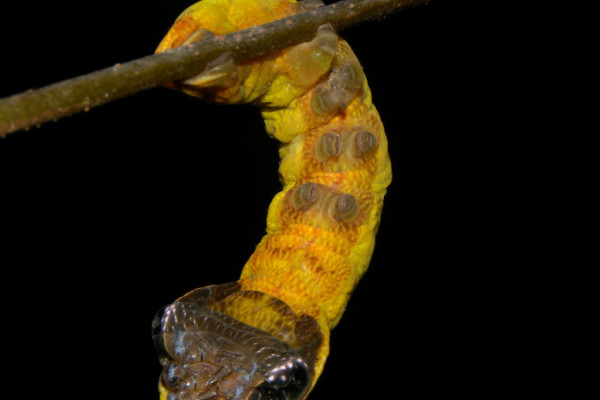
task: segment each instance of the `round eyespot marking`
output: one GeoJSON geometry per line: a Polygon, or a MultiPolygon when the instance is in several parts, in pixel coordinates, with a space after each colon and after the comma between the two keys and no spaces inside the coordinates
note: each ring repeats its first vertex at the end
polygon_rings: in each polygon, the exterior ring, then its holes
{"type": "Polygon", "coordinates": [[[341,141],[339,135],[335,133],[330,132],[321,136],[316,142],[313,148],[313,154],[318,161],[326,161],[332,158],[338,157],[341,151],[341,141]]]}
{"type": "Polygon", "coordinates": [[[278,399],[297,400],[301,399],[310,387],[312,378],[308,362],[291,347],[268,333],[240,322],[222,313],[204,308],[204,304],[184,301],[172,303],[160,312],[153,323],[153,334],[155,343],[162,342],[158,350],[168,352],[170,360],[165,364],[160,380],[161,391],[165,394],[166,400],[194,400],[225,399],[238,400],[252,398],[262,398],[248,396],[257,389],[264,400],[274,400],[278,399]],[[206,356],[198,358],[199,348],[206,356]]]}
{"type": "Polygon", "coordinates": [[[365,157],[374,152],[378,145],[377,140],[374,134],[366,130],[360,129],[345,132],[342,136],[342,145],[344,153],[351,157],[358,159],[365,157]]]}
{"type": "Polygon", "coordinates": [[[311,100],[311,108],[314,113],[319,116],[324,116],[334,112],[337,114],[344,110],[351,102],[362,86],[363,81],[360,66],[349,64],[343,64],[332,69],[328,76],[327,81],[318,86],[314,91],[311,100]]]}
{"type": "Polygon", "coordinates": [[[375,149],[377,143],[374,135],[369,132],[365,131],[359,131],[355,136],[355,142],[356,150],[358,150],[358,155],[364,155],[369,153],[375,149]]]}
{"type": "Polygon", "coordinates": [[[275,365],[271,371],[265,376],[265,380],[255,389],[261,394],[250,398],[254,399],[275,400],[283,399],[290,400],[298,400],[304,397],[310,386],[310,379],[307,365],[301,358],[284,360],[280,365],[275,365]]]}
{"type": "Polygon", "coordinates": [[[345,95],[343,89],[329,86],[330,85],[320,85],[313,93],[311,100],[311,108],[314,113],[319,116],[324,116],[334,111],[339,112],[339,110],[343,109],[345,104],[345,95]]]}
{"type": "Polygon", "coordinates": [[[311,208],[311,207],[318,199],[319,195],[319,191],[317,185],[313,183],[309,182],[301,185],[295,188],[293,192],[291,197],[290,202],[293,207],[298,210],[305,211],[311,208]]]}
{"type": "Polygon", "coordinates": [[[342,194],[337,198],[333,212],[333,218],[341,222],[349,222],[353,220],[357,217],[360,210],[359,206],[354,196],[349,194],[342,194]]]}
{"type": "Polygon", "coordinates": [[[361,88],[363,81],[359,66],[352,64],[345,64],[337,67],[332,70],[332,76],[340,87],[352,93],[356,92],[361,88]]]}

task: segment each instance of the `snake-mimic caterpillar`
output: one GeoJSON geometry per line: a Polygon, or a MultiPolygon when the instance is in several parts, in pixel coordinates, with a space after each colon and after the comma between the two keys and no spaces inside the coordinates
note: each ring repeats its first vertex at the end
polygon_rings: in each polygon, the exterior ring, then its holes
{"type": "MultiPolygon", "coordinates": [[[[261,108],[268,134],[280,141],[280,175],[284,186],[270,204],[267,220],[267,232],[244,267],[239,281],[197,289],[185,295],[163,309],[153,322],[153,334],[164,370],[159,385],[162,400],[239,399],[300,399],[306,397],[321,374],[329,349],[329,332],[339,321],[353,289],[368,266],[372,254],[385,191],[392,178],[385,134],[360,65],[348,44],[330,28],[322,26],[313,40],[252,61],[235,64],[226,56],[217,59],[196,77],[169,86],[211,101],[226,103],[254,103],[261,108]]],[[[202,0],[183,12],[158,47],[157,52],[282,18],[316,6],[315,2],[297,3],[293,0],[202,0]]]]}

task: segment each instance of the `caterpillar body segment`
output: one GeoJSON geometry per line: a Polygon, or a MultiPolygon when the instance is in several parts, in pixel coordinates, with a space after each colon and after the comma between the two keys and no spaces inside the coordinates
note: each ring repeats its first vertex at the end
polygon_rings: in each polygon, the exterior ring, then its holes
{"type": "MultiPolygon", "coordinates": [[[[384,196],[391,179],[391,170],[385,133],[359,62],[347,43],[328,26],[322,26],[313,40],[248,62],[236,63],[226,54],[208,65],[205,71],[192,78],[167,85],[210,101],[225,103],[253,103],[260,107],[268,134],[280,141],[280,176],[284,187],[270,203],[267,221],[267,232],[244,267],[238,282],[196,289],[162,310],[153,322],[153,334],[164,370],[159,386],[161,400],[246,399],[301,399],[306,397],[321,374],[329,349],[330,330],[339,322],[353,289],[367,268],[372,254],[384,196]]],[[[316,6],[314,1],[297,3],[293,0],[204,0],[189,7],[176,21],[157,49],[161,52],[199,40],[236,31],[282,18],[316,6]]]]}

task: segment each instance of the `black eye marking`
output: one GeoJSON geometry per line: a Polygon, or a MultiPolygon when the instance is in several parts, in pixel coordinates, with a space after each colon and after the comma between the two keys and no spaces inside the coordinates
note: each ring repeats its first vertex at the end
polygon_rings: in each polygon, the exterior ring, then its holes
{"type": "Polygon", "coordinates": [[[306,393],[310,385],[308,367],[302,359],[297,358],[287,360],[273,368],[269,372],[266,376],[265,380],[256,388],[260,395],[255,399],[272,400],[297,400],[302,398],[306,393]]]}

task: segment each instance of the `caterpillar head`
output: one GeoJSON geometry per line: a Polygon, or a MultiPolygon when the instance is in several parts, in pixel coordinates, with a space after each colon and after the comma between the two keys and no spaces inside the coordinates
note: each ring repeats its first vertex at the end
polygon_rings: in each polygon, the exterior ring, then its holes
{"type": "Polygon", "coordinates": [[[162,309],[153,322],[153,335],[163,369],[159,385],[162,400],[293,400],[303,398],[311,386],[311,376],[307,363],[295,350],[266,332],[251,327],[221,313],[203,308],[197,304],[181,302],[176,302],[162,309]]]}

